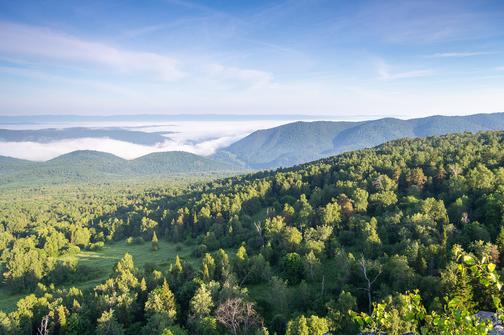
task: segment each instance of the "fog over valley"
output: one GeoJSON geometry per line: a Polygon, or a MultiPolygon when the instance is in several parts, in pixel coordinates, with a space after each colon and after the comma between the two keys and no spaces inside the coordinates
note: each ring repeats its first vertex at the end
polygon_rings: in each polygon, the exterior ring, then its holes
{"type": "Polygon", "coordinates": [[[86,122],[78,123],[72,122],[52,123],[0,124],[0,156],[4,156],[37,161],[45,161],[76,150],[93,150],[111,153],[125,159],[133,159],[153,152],[176,151],[183,151],[205,156],[213,154],[217,149],[226,147],[256,130],[274,127],[291,122],[288,120],[243,120],[238,121],[214,121],[134,122],[86,122]],[[14,140],[2,136],[4,130],[13,130],[20,131],[27,130],[34,131],[27,135],[22,133],[14,140]],[[35,136],[37,130],[49,130],[51,137],[35,136]],[[154,141],[146,138],[153,134],[159,134],[161,140],[155,143],[146,143],[154,141]],[[124,139],[120,140],[109,135],[122,130],[126,131],[121,134],[124,139]],[[86,136],[86,132],[102,130],[102,135],[86,136]],[[63,132],[66,138],[59,138],[63,132]]]}

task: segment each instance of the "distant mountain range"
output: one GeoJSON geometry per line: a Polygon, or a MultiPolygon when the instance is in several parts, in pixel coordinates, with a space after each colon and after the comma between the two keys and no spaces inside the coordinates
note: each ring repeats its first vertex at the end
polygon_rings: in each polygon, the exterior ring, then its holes
{"type": "Polygon", "coordinates": [[[154,145],[163,142],[169,138],[163,135],[168,132],[147,132],[128,130],[120,128],[96,128],[74,127],[60,129],[54,128],[31,130],[20,130],[0,129],[0,141],[11,142],[31,142],[46,143],[54,141],[62,140],[86,138],[105,138],[143,145],[154,145]]]}
{"type": "Polygon", "coordinates": [[[269,129],[256,131],[244,138],[217,152],[213,157],[219,160],[233,163],[255,169],[268,169],[291,166],[348,151],[371,147],[378,145],[391,140],[408,137],[421,137],[461,132],[475,132],[489,130],[504,130],[504,113],[480,114],[466,116],[435,116],[423,118],[405,120],[390,118],[359,122],[337,122],[327,121],[305,122],[296,122],[269,129]]]}
{"type": "Polygon", "coordinates": [[[70,122],[74,123],[91,122],[164,122],[187,121],[245,121],[272,120],[276,121],[281,120],[306,120],[321,119],[325,117],[321,115],[278,114],[168,114],[114,115],[49,115],[0,115],[0,124],[34,124],[55,123],[70,122]]]}
{"type": "MultiPolygon", "coordinates": [[[[358,122],[334,122],[330,121],[296,122],[269,129],[255,131],[251,134],[208,157],[179,151],[152,153],[133,160],[126,160],[111,154],[95,151],[75,151],[44,162],[36,162],[0,156],[0,184],[4,183],[24,181],[46,181],[54,182],[107,180],[113,178],[163,176],[237,172],[249,169],[269,169],[291,166],[353,150],[371,147],[396,139],[408,137],[420,137],[468,131],[473,132],[489,130],[504,130],[504,113],[464,116],[436,116],[406,120],[391,118],[358,122]]],[[[92,137],[97,138],[109,138],[148,146],[152,146],[167,139],[164,133],[152,133],[115,128],[80,128],[25,130],[0,130],[0,142],[15,142],[30,141],[49,144],[58,140],[92,137]]]]}
{"type": "Polygon", "coordinates": [[[126,160],[111,154],[102,152],[83,150],[62,155],[45,162],[36,162],[0,156],[0,184],[40,182],[48,181],[52,183],[86,181],[96,181],[105,182],[113,179],[131,177],[168,177],[176,175],[187,175],[219,173],[235,173],[244,169],[225,162],[217,161],[190,153],[177,151],[154,153],[143,156],[133,160],[126,160]]]}

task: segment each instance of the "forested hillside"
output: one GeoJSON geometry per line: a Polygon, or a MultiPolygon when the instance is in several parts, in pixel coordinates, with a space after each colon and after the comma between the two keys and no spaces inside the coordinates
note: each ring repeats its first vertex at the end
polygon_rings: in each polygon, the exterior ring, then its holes
{"type": "Polygon", "coordinates": [[[122,193],[117,201],[78,196],[72,201],[42,203],[36,208],[27,203],[5,202],[0,213],[0,244],[3,279],[2,294],[31,294],[20,300],[14,309],[0,313],[0,332],[7,334],[35,334],[39,328],[51,334],[283,334],[291,335],[356,334],[362,331],[392,334],[488,334],[492,323],[474,316],[478,311],[503,312],[501,282],[504,245],[504,132],[484,132],[415,139],[402,139],[370,149],[351,152],[288,169],[234,177],[210,183],[161,190],[151,189],[139,194],[122,193]],[[93,249],[98,258],[101,249],[143,245],[146,240],[153,262],[140,262],[129,254],[124,255],[103,279],[78,260],[93,249]]]}
{"type": "Polygon", "coordinates": [[[504,113],[496,113],[494,114],[479,114],[467,116],[434,116],[423,118],[405,120],[390,118],[359,122],[335,122],[327,121],[305,122],[297,122],[269,129],[259,130],[223,149],[216,153],[215,157],[222,160],[235,162],[251,168],[261,169],[287,167],[317,159],[348,151],[372,147],[396,139],[409,137],[413,138],[469,131],[474,132],[489,130],[504,130],[504,113]]]}
{"type": "Polygon", "coordinates": [[[177,151],[153,153],[131,160],[126,160],[109,153],[85,150],[81,150],[62,155],[46,162],[35,162],[0,156],[0,181],[2,185],[17,184],[61,184],[71,182],[90,182],[99,183],[105,181],[111,181],[128,177],[134,178],[169,177],[179,175],[213,174],[229,175],[244,170],[240,167],[229,163],[217,161],[190,153],[177,151]]]}

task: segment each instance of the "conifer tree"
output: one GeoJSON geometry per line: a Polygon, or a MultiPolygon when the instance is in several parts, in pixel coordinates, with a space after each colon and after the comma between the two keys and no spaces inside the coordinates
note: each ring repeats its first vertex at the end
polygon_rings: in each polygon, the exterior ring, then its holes
{"type": "Polygon", "coordinates": [[[191,310],[192,317],[199,319],[210,315],[211,310],[214,306],[210,290],[209,290],[205,284],[202,284],[197,290],[190,302],[191,310]]]}
{"type": "Polygon", "coordinates": [[[100,317],[97,321],[96,335],[123,335],[124,331],[123,327],[116,319],[114,315],[113,310],[109,310],[102,313],[100,317]]]}
{"type": "Polygon", "coordinates": [[[174,295],[170,289],[168,284],[166,280],[164,280],[162,287],[158,287],[149,293],[148,298],[145,304],[145,312],[150,316],[156,314],[160,314],[164,316],[170,320],[174,320],[176,316],[176,304],[174,295]]]}
{"type": "Polygon", "coordinates": [[[152,243],[151,247],[152,251],[157,251],[159,248],[159,244],[157,235],[155,231],[153,233],[152,240],[151,245],[152,243]]]}

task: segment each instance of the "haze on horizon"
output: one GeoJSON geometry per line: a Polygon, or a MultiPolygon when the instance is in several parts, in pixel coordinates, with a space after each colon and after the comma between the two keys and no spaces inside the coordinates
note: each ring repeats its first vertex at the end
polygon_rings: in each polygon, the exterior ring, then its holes
{"type": "Polygon", "coordinates": [[[504,3],[500,1],[381,1],[375,0],[344,2],[326,1],[189,1],[171,0],[140,2],[130,1],[16,1],[0,0],[0,115],[65,114],[98,115],[125,114],[298,114],[348,117],[354,115],[418,117],[436,114],[455,115],[504,111],[504,3]]]}

